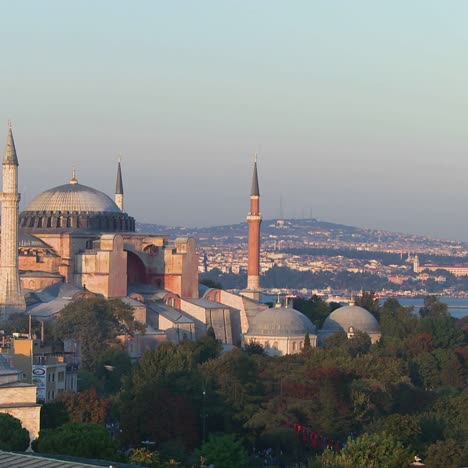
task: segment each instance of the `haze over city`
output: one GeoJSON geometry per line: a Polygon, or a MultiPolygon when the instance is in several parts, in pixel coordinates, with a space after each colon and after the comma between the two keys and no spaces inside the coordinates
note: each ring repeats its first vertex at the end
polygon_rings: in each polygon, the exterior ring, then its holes
{"type": "Polygon", "coordinates": [[[279,217],[279,200],[282,195],[285,217],[310,216],[339,223],[468,240],[467,204],[468,143],[465,113],[468,97],[463,87],[468,69],[466,20],[468,5],[463,1],[363,2],[244,2],[165,2],[82,1],[74,3],[47,1],[6,2],[2,9],[1,50],[0,124],[12,119],[21,163],[20,186],[23,207],[41,190],[68,182],[75,164],[79,182],[113,194],[116,160],[121,153],[127,208],[138,221],[174,225],[197,226],[240,222],[245,219],[253,154],[258,153],[264,219],[279,217]]]}

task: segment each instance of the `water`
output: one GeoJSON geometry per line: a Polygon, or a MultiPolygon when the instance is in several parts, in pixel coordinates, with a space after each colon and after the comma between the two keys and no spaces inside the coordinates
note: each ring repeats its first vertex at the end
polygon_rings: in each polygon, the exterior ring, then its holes
{"type": "MultiPolygon", "coordinates": [[[[448,305],[448,310],[451,315],[456,318],[462,318],[468,314],[468,298],[439,297],[440,301],[448,305]],[[461,306],[466,308],[458,308],[461,306]]],[[[398,297],[396,298],[403,306],[414,306],[416,312],[423,306],[424,302],[424,297],[413,297],[409,298],[405,297],[398,297]]]]}

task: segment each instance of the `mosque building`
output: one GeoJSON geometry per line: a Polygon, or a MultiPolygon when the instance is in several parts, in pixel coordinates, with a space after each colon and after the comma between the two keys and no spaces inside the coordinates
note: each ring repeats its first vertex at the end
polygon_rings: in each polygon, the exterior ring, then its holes
{"type": "Polygon", "coordinates": [[[168,236],[136,232],[134,218],[125,212],[122,167],[118,161],[114,201],[102,191],[80,184],[74,169],[69,182],[44,191],[32,199],[24,211],[19,214],[18,161],[12,130],[10,126],[3,161],[3,191],[1,195],[0,312],[2,320],[16,312],[25,312],[41,320],[50,319],[72,301],[84,297],[120,298],[133,308],[135,318],[148,326],[145,335],[128,338],[127,348],[131,357],[138,358],[144,350],[165,341],[179,342],[184,339],[194,339],[205,334],[210,325],[225,346],[239,345],[255,341],[261,343],[270,355],[279,355],[300,352],[304,344],[305,334],[309,335],[311,346],[315,346],[340,327],[350,335],[354,329],[365,331],[375,340],[379,332],[378,324],[366,310],[353,306],[335,310],[319,332],[306,316],[289,306],[269,308],[260,302],[262,291],[260,281],[260,228],[262,220],[257,165],[254,161],[248,221],[248,278],[246,288],[238,293],[198,285],[198,255],[195,238],[181,237],[171,241],[168,236]]]}
{"type": "Polygon", "coordinates": [[[135,233],[135,219],[123,211],[124,201],[121,167],[118,163],[115,201],[99,190],[80,184],[74,171],[69,183],[46,190],[35,197],[18,217],[18,205],[20,197],[17,192],[18,162],[12,131],[9,127],[6,152],[3,161],[3,171],[0,302],[4,316],[25,309],[24,297],[20,290],[27,292],[41,290],[55,284],[66,283],[82,290],[109,298],[128,296],[132,285],[152,285],[183,297],[198,298],[198,258],[195,238],[178,238],[172,243],[166,235],[135,233]]]}

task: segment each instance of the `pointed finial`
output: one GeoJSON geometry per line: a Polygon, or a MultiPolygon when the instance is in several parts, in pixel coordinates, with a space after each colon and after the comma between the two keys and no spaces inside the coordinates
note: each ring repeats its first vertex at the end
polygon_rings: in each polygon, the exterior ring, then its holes
{"type": "Polygon", "coordinates": [[[280,294],[279,292],[277,295],[277,301],[275,305],[275,308],[279,308],[281,307],[280,294]]]}
{"type": "Polygon", "coordinates": [[[10,118],[8,121],[8,128],[11,129],[12,129],[12,121],[10,118]]]}
{"type": "Polygon", "coordinates": [[[78,184],[78,181],[76,177],[76,171],[74,166],[72,169],[72,177],[69,182],[69,183],[73,185],[78,184]]]}

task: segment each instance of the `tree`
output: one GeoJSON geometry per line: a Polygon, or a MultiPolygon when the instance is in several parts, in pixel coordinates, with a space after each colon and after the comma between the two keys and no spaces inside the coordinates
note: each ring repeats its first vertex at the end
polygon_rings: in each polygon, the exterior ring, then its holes
{"type": "Polygon", "coordinates": [[[41,430],[38,438],[33,444],[33,449],[38,452],[47,453],[56,453],[86,458],[107,459],[111,460],[120,458],[117,453],[115,445],[105,427],[101,425],[86,423],[67,423],[56,429],[51,429],[41,430]]]}
{"type": "Polygon", "coordinates": [[[119,346],[113,346],[104,351],[97,363],[95,375],[97,379],[99,388],[103,394],[114,394],[120,390],[123,378],[129,375],[132,369],[132,364],[128,353],[119,346]]]}
{"type": "MultiPolygon", "coordinates": [[[[2,329],[6,335],[11,335],[14,333],[18,333],[29,334],[29,315],[25,313],[13,313],[5,320],[0,323],[0,329],[2,329]]],[[[31,331],[33,335],[40,333],[40,322],[34,318],[31,318],[31,331]]]]}
{"type": "Polygon", "coordinates": [[[62,402],[66,407],[71,422],[84,423],[90,423],[103,424],[106,420],[109,404],[109,400],[101,398],[97,395],[96,390],[93,388],[88,390],[76,393],[70,392],[65,392],[60,394],[57,399],[58,402],[62,402]]]}
{"type": "Polygon", "coordinates": [[[362,291],[360,295],[355,298],[355,305],[362,307],[368,311],[373,314],[378,321],[380,317],[380,304],[375,292],[376,291],[362,291]]]}
{"type": "Polygon", "coordinates": [[[30,441],[29,431],[22,427],[20,420],[6,413],[0,413],[0,450],[7,451],[24,451],[28,448],[30,441]]]}
{"type": "Polygon", "coordinates": [[[199,438],[199,429],[202,395],[202,383],[197,368],[197,360],[199,356],[197,344],[187,340],[178,345],[167,343],[160,345],[157,349],[147,350],[135,368],[131,377],[126,381],[118,399],[123,442],[134,444],[142,440],[153,440],[161,443],[170,440],[179,440],[183,446],[192,449],[197,445],[199,438]]]}
{"type": "Polygon", "coordinates": [[[419,313],[421,317],[425,317],[442,318],[449,317],[448,308],[447,304],[440,302],[439,298],[433,295],[425,296],[424,303],[424,307],[420,308],[419,313]]]}
{"type": "Polygon", "coordinates": [[[304,339],[304,343],[303,350],[306,351],[310,350],[311,348],[311,344],[309,332],[307,332],[304,339]]]}
{"type": "Polygon", "coordinates": [[[359,330],[356,330],[353,335],[353,336],[348,339],[347,344],[348,353],[353,357],[355,357],[360,354],[364,354],[368,352],[371,346],[371,340],[368,334],[359,330]]]}
{"type": "Polygon", "coordinates": [[[425,316],[420,320],[419,327],[420,332],[427,333],[432,336],[433,342],[435,346],[444,348],[453,347],[463,343],[464,339],[464,335],[463,331],[457,328],[455,319],[447,315],[439,314],[441,315],[434,315],[430,314],[430,315],[425,316]]]}
{"type": "Polygon", "coordinates": [[[330,313],[330,309],[328,305],[325,301],[315,294],[308,299],[300,298],[296,298],[294,301],[294,308],[299,311],[305,315],[319,328],[321,328],[325,320],[330,313]]]}
{"type": "Polygon", "coordinates": [[[256,341],[251,341],[249,342],[244,344],[243,349],[247,354],[252,355],[265,355],[265,353],[264,348],[262,344],[256,341]]]}
{"type": "Polygon", "coordinates": [[[45,403],[41,408],[41,415],[40,419],[41,423],[41,429],[54,429],[68,422],[69,422],[69,415],[66,406],[63,401],[54,401],[49,403],[45,403]]]}
{"type": "Polygon", "coordinates": [[[117,336],[122,335],[132,335],[137,332],[144,332],[146,326],[134,320],[132,308],[118,299],[108,300],[96,297],[79,299],[70,303],[61,311],[57,320],[55,331],[59,339],[71,338],[79,340],[82,354],[82,367],[86,370],[95,371],[98,362],[109,346],[117,344],[117,336]]]}
{"type": "Polygon", "coordinates": [[[242,431],[242,427],[259,408],[263,395],[263,386],[258,376],[259,368],[258,360],[263,358],[257,355],[250,355],[238,349],[234,349],[219,358],[205,363],[199,368],[209,397],[207,399],[208,405],[206,409],[209,416],[208,422],[210,431],[229,432],[242,431]]]}
{"type": "Polygon", "coordinates": [[[384,303],[380,311],[380,322],[383,339],[390,337],[402,340],[415,333],[418,323],[418,319],[413,313],[413,307],[405,307],[400,304],[397,299],[389,298],[384,303]]]}
{"type": "Polygon", "coordinates": [[[199,456],[206,460],[205,465],[212,464],[217,468],[242,468],[248,466],[248,461],[247,454],[242,445],[233,435],[227,434],[228,435],[216,436],[211,436],[208,441],[204,443],[199,451],[199,456]]]}
{"type": "Polygon", "coordinates": [[[329,336],[325,341],[324,346],[326,349],[335,348],[346,348],[348,343],[348,340],[346,332],[345,333],[342,329],[329,336]]]}
{"type": "Polygon", "coordinates": [[[452,439],[439,441],[429,446],[427,456],[425,463],[428,468],[438,468],[442,467],[447,468],[457,468],[461,466],[465,466],[468,462],[468,445],[465,441],[463,445],[452,439]]]}
{"type": "MultiPolygon", "coordinates": [[[[222,349],[222,345],[221,341],[216,339],[215,333],[213,328],[209,326],[207,335],[201,337],[196,341],[193,352],[195,359],[198,363],[202,363],[208,360],[217,358],[221,353],[222,349]]],[[[191,342],[188,342],[187,345],[188,347],[191,342]]]]}
{"type": "Polygon", "coordinates": [[[161,466],[159,453],[150,451],[144,448],[137,448],[132,451],[130,457],[130,461],[135,464],[141,465],[152,468],[158,468],[161,466]]]}
{"type": "Polygon", "coordinates": [[[355,439],[348,439],[346,447],[341,452],[337,453],[326,450],[321,458],[321,463],[325,466],[340,466],[352,468],[379,468],[383,467],[392,468],[399,468],[410,465],[411,459],[411,453],[399,442],[393,437],[383,432],[383,433],[370,434],[366,433],[355,439]]]}
{"type": "Polygon", "coordinates": [[[415,448],[415,445],[421,433],[421,428],[417,417],[410,415],[393,414],[383,419],[383,431],[389,435],[394,437],[394,439],[400,442],[406,447],[411,447],[415,448]]]}
{"type": "Polygon", "coordinates": [[[216,335],[213,327],[211,326],[209,326],[207,330],[207,334],[205,335],[215,340],[216,340],[216,335]]]}

